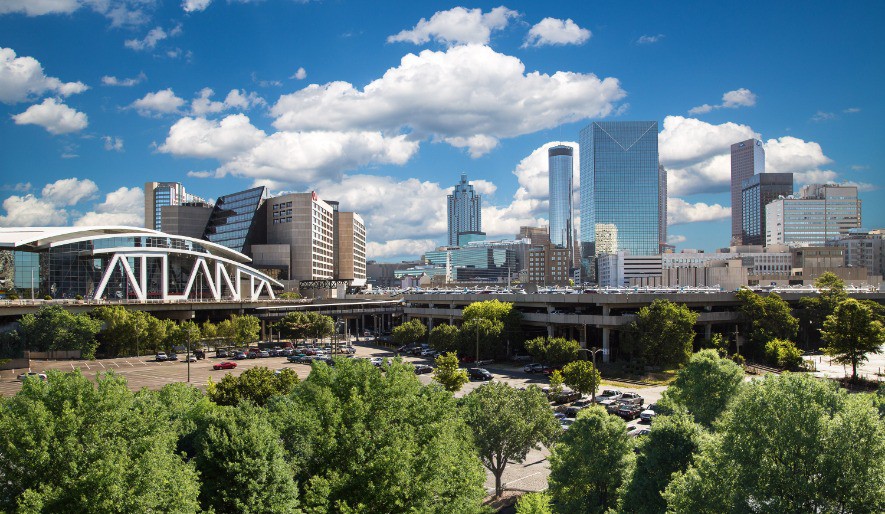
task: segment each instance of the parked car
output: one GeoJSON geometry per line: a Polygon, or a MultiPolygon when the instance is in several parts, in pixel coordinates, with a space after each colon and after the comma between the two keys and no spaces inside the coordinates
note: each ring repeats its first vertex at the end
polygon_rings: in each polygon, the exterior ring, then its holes
{"type": "Polygon", "coordinates": [[[524,366],[523,371],[527,373],[541,373],[545,366],[539,363],[531,363],[524,366]]]}
{"type": "Polygon", "coordinates": [[[642,410],[641,406],[638,406],[634,404],[626,403],[622,403],[619,407],[616,412],[618,416],[626,420],[632,420],[637,418],[642,410]]]}
{"type": "Polygon", "coordinates": [[[620,398],[623,393],[618,390],[611,390],[607,389],[602,391],[599,395],[596,395],[595,400],[597,403],[601,403],[607,400],[616,400],[620,398]]]}
{"type": "Polygon", "coordinates": [[[160,352],[156,354],[155,359],[158,362],[163,362],[168,360],[168,357],[165,352],[160,352]]]}
{"type": "Polygon", "coordinates": [[[419,364],[415,365],[414,370],[415,374],[421,374],[430,373],[433,371],[433,367],[429,365],[423,364],[419,364]]]}
{"type": "Polygon", "coordinates": [[[482,368],[469,368],[468,371],[468,376],[470,380],[489,381],[493,379],[492,374],[486,370],[482,368]]]}
{"type": "Polygon", "coordinates": [[[650,434],[650,429],[646,428],[636,427],[636,428],[628,432],[628,435],[632,437],[636,437],[643,436],[650,434]]]}
{"type": "Polygon", "coordinates": [[[206,358],[205,351],[203,350],[194,350],[193,354],[197,360],[205,359],[206,358]]]}
{"type": "Polygon", "coordinates": [[[17,376],[17,380],[22,382],[29,378],[33,378],[38,379],[42,381],[46,381],[48,376],[44,373],[32,372],[27,372],[21,374],[17,376]]]}
{"type": "Polygon", "coordinates": [[[369,360],[373,365],[377,367],[381,367],[384,363],[384,359],[381,357],[373,357],[369,360]]]}
{"type": "Polygon", "coordinates": [[[570,426],[574,423],[575,419],[566,417],[559,420],[562,428],[565,431],[569,430],[570,426]]]}
{"type": "Polygon", "coordinates": [[[306,356],[303,354],[298,353],[300,354],[295,354],[287,356],[287,361],[293,363],[295,363],[300,362],[300,358],[306,356]]]}
{"type": "Polygon", "coordinates": [[[581,397],[580,393],[567,389],[563,390],[554,398],[552,400],[556,405],[569,403],[578,399],[581,397]]]}
{"type": "Polygon", "coordinates": [[[233,369],[237,367],[237,363],[229,361],[226,361],[212,365],[214,370],[233,369]]]}
{"type": "Polygon", "coordinates": [[[185,362],[197,362],[197,358],[195,354],[191,354],[186,357],[185,362]]]}
{"type": "Polygon", "coordinates": [[[221,358],[228,358],[228,351],[225,349],[218,349],[220,350],[216,350],[216,357],[221,358]]]}
{"type": "Polygon", "coordinates": [[[237,360],[243,360],[248,358],[246,353],[241,351],[235,353],[233,358],[237,360]]]}
{"type": "Polygon", "coordinates": [[[262,351],[258,352],[258,357],[263,358],[267,358],[271,356],[269,352],[267,351],[262,351]]]}
{"type": "Polygon", "coordinates": [[[639,417],[641,421],[650,423],[656,415],[656,411],[655,410],[656,404],[651,404],[646,407],[646,409],[641,412],[639,417]]]}
{"type": "Polygon", "coordinates": [[[167,360],[170,361],[178,361],[179,359],[178,355],[175,353],[170,353],[169,355],[168,353],[167,360]]]}
{"type": "Polygon", "coordinates": [[[644,402],[643,397],[637,393],[633,392],[626,392],[621,395],[621,397],[617,399],[620,401],[627,400],[639,400],[641,406],[644,402]]]}

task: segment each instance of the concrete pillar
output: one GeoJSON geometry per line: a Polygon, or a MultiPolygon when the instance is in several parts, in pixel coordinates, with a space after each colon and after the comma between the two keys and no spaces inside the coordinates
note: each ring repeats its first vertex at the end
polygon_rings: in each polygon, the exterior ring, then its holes
{"type": "Polygon", "coordinates": [[[549,338],[553,338],[554,336],[554,329],[553,325],[549,324],[547,326],[547,330],[548,334],[547,334],[549,338]]]}
{"type": "Polygon", "coordinates": [[[587,348],[587,326],[585,325],[581,325],[580,328],[580,338],[579,342],[581,348],[587,348]]]}
{"type": "Polygon", "coordinates": [[[606,327],[603,327],[602,332],[603,359],[603,363],[610,363],[610,329],[606,327]]]}
{"type": "Polygon", "coordinates": [[[266,321],[263,319],[261,319],[261,340],[265,341],[267,340],[266,333],[266,321]]]}
{"type": "Polygon", "coordinates": [[[428,334],[433,328],[434,321],[433,317],[428,317],[428,334]]]}
{"type": "Polygon", "coordinates": [[[707,323],[704,328],[705,332],[705,339],[709,341],[711,339],[712,335],[712,323],[707,323]]]}

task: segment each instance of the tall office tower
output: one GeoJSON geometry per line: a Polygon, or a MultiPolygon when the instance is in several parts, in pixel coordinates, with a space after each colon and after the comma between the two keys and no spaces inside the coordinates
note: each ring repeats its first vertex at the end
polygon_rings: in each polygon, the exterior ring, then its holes
{"type": "Polygon", "coordinates": [[[572,246],[573,210],[572,206],[573,190],[573,148],[565,145],[559,145],[548,148],[549,215],[549,234],[551,243],[557,247],[570,249],[572,246]]]}
{"type": "Polygon", "coordinates": [[[319,198],[315,192],[309,193],[291,193],[267,199],[267,247],[276,246],[287,249],[288,253],[288,280],[319,280],[335,278],[335,254],[334,221],[335,215],[333,206],[319,198]]]}
{"type": "Polygon", "coordinates": [[[764,173],[765,169],[765,156],[762,141],[755,139],[751,139],[731,145],[731,228],[732,234],[731,245],[743,245],[742,236],[743,217],[742,210],[742,181],[753,176],[764,173]]]}
{"type": "Polygon", "coordinates": [[[517,234],[516,239],[529,239],[531,245],[547,245],[550,243],[550,239],[548,231],[546,227],[541,227],[521,226],[519,234],[517,234]]]}
{"type": "Polygon", "coordinates": [[[359,214],[351,212],[340,212],[336,208],[334,212],[335,228],[335,279],[351,281],[351,286],[358,287],[365,285],[367,277],[366,268],[366,233],[364,221],[359,214]]]}
{"type": "Polygon", "coordinates": [[[765,209],[768,204],[781,196],[790,196],[793,192],[793,173],[761,173],[742,180],[742,198],[741,202],[742,218],[742,245],[765,245],[766,233],[766,216],[765,209]]]}
{"type": "Polygon", "coordinates": [[[801,189],[799,198],[789,197],[785,198],[781,197],[766,205],[766,246],[777,244],[785,244],[793,246],[823,246],[829,241],[849,234],[852,229],[861,228],[861,200],[857,198],[857,186],[810,184],[801,189]]]}
{"type": "Polygon", "coordinates": [[[481,214],[481,195],[475,193],[473,185],[468,183],[466,173],[462,173],[460,182],[456,184],[453,193],[447,197],[448,227],[448,246],[459,246],[459,234],[474,233],[470,238],[475,240],[476,233],[481,233],[482,229],[481,214]]]}
{"type": "Polygon", "coordinates": [[[627,122],[594,122],[581,130],[579,139],[580,151],[580,174],[581,252],[583,276],[590,281],[595,281],[595,257],[600,253],[597,247],[597,227],[604,228],[608,237],[615,236],[617,251],[629,250],[632,255],[653,255],[658,253],[660,241],[661,191],[658,151],[658,125],[656,121],[631,121],[627,122]]]}
{"type": "Polygon", "coordinates": [[[667,201],[668,197],[667,180],[667,172],[663,165],[659,165],[659,239],[659,253],[663,253],[664,248],[667,244],[667,224],[668,220],[667,201]]]}
{"type": "Polygon", "coordinates": [[[219,197],[216,201],[202,238],[251,256],[251,245],[264,243],[266,235],[266,217],[264,213],[265,201],[268,195],[268,190],[263,186],[219,197]]]}
{"type": "Polygon", "coordinates": [[[176,182],[146,182],[144,190],[145,208],[144,222],[147,229],[162,230],[162,207],[167,206],[178,206],[193,203],[205,203],[204,199],[187,193],[183,185],[176,182]]]}

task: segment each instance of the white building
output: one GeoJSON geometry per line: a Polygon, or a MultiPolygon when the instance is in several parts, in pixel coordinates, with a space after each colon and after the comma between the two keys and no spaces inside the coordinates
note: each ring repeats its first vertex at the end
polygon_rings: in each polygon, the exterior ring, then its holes
{"type": "Polygon", "coordinates": [[[829,241],[849,234],[852,229],[861,228],[861,201],[857,196],[857,186],[847,186],[812,184],[803,187],[798,198],[793,196],[778,198],[766,206],[766,246],[774,245],[807,246],[823,246],[829,241]]]}

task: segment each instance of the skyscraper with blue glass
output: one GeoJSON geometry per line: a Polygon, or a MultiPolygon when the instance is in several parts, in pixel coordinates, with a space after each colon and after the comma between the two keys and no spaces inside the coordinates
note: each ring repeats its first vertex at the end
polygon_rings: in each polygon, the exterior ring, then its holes
{"type": "Polygon", "coordinates": [[[551,244],[572,250],[573,218],[573,147],[558,144],[548,149],[549,214],[549,233],[551,244]]]}
{"type": "Polygon", "coordinates": [[[597,226],[604,229],[608,249],[627,250],[634,255],[654,255],[660,252],[662,201],[658,146],[658,123],[654,121],[640,121],[614,122],[594,122],[580,131],[580,157],[581,258],[585,280],[595,281],[595,264],[597,252],[597,226]]]}
{"type": "Polygon", "coordinates": [[[481,195],[476,193],[473,185],[468,182],[466,174],[462,172],[460,182],[455,185],[453,193],[447,196],[448,234],[448,246],[455,246],[464,244],[469,240],[483,239],[481,209],[481,195]]]}

